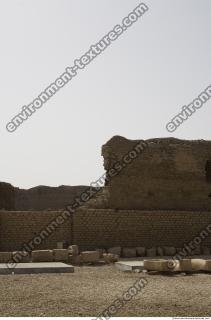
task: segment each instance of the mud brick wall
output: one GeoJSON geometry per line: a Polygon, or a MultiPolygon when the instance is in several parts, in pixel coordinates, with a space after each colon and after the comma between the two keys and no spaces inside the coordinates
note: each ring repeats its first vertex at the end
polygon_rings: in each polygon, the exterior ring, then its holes
{"type": "MultiPolygon", "coordinates": [[[[170,210],[211,211],[211,141],[198,140],[194,141],[185,140],[181,140],[173,138],[164,138],[145,140],[147,147],[129,164],[117,175],[111,178],[107,183],[106,188],[107,188],[108,208],[128,210],[126,209],[147,210],[170,210]]],[[[129,140],[119,136],[115,136],[102,147],[102,154],[104,158],[104,166],[107,174],[114,164],[119,161],[138,144],[139,140],[129,140]]]]}
{"type": "MultiPolygon", "coordinates": [[[[75,213],[73,220],[73,235],[74,243],[78,244],[83,249],[93,249],[102,247],[107,248],[114,246],[129,247],[143,246],[149,248],[153,246],[173,246],[179,248],[190,241],[195,237],[209,224],[211,224],[211,212],[170,211],[150,211],[128,210],[96,209],[80,209],[75,213]]],[[[211,247],[211,236],[209,235],[202,243],[211,247]]]]}
{"type": "MultiPolygon", "coordinates": [[[[22,212],[14,211],[0,211],[0,251],[8,251],[21,250],[23,243],[27,243],[33,238],[41,231],[54,219],[58,216],[60,212],[56,211],[26,211],[22,212]]],[[[41,244],[36,246],[36,249],[52,249],[57,247],[57,242],[62,241],[71,241],[71,222],[69,218],[68,220],[61,225],[45,240],[41,244]]]]}
{"type": "Polygon", "coordinates": [[[2,182],[0,182],[0,208],[6,210],[14,210],[15,208],[15,188],[10,184],[2,182]]]}
{"type": "Polygon", "coordinates": [[[63,209],[74,201],[78,197],[89,187],[85,186],[61,186],[57,187],[39,186],[33,188],[27,189],[21,189],[14,187],[8,183],[0,182],[0,210],[21,211],[37,211],[50,210],[54,211],[63,209]]]}
{"type": "Polygon", "coordinates": [[[15,199],[15,210],[20,211],[31,211],[36,210],[40,211],[49,209],[53,211],[63,209],[68,205],[75,201],[73,200],[88,188],[85,186],[63,186],[57,187],[40,186],[26,190],[16,188],[15,199]]]}

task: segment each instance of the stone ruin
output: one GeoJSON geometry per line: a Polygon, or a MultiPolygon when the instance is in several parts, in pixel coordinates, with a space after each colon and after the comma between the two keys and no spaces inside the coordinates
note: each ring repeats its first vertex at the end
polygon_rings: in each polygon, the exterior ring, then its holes
{"type": "MultiPolygon", "coordinates": [[[[170,138],[151,139],[143,141],[145,148],[128,164],[123,166],[122,170],[111,177],[109,173],[114,167],[116,163],[121,163],[125,156],[131,152],[141,140],[129,140],[119,136],[115,136],[102,147],[102,152],[107,178],[105,186],[98,195],[82,208],[73,216],[74,222],[74,241],[85,249],[93,249],[100,246],[104,248],[115,247],[129,248],[145,247],[151,256],[150,250],[155,253],[158,249],[162,250],[173,247],[173,252],[177,248],[181,248],[192,239],[211,222],[211,142],[202,140],[193,141],[170,138]]],[[[203,240],[203,245],[211,248],[211,239],[210,234],[203,240]]]]}
{"type": "Polygon", "coordinates": [[[15,206],[15,189],[12,185],[8,183],[0,182],[0,209],[10,210],[14,210],[15,206]]]}
{"type": "MultiPolygon", "coordinates": [[[[111,208],[119,210],[188,210],[193,211],[200,210],[211,211],[211,142],[202,140],[191,141],[172,138],[162,138],[158,139],[150,139],[145,141],[146,147],[137,157],[132,163],[127,165],[121,172],[107,181],[104,192],[104,201],[95,205],[104,208],[111,208]]],[[[139,140],[129,140],[119,136],[115,136],[102,147],[102,154],[104,158],[104,166],[107,174],[116,162],[121,161],[124,156],[133,149],[139,140]]]]}
{"type": "Polygon", "coordinates": [[[0,182],[0,210],[17,211],[26,211],[30,210],[34,211],[49,210],[62,210],[84,191],[89,187],[86,186],[62,186],[56,187],[42,186],[38,186],[33,188],[27,189],[22,189],[15,187],[8,183],[0,182]]]}
{"type": "MultiPolygon", "coordinates": [[[[102,152],[106,174],[105,186],[101,189],[94,198],[78,209],[66,223],[36,249],[55,249],[57,242],[65,241],[70,244],[78,244],[81,250],[99,250],[103,252],[131,257],[135,255],[142,256],[171,255],[175,254],[211,223],[211,142],[202,140],[192,141],[172,138],[152,139],[143,141],[143,149],[134,156],[134,151],[141,140],[130,140],[116,135],[102,147],[102,152]],[[111,176],[110,172],[118,162],[123,164],[121,170],[111,176]],[[122,160],[131,155],[131,160],[128,164],[122,160]]],[[[17,189],[8,184],[0,184],[0,207],[4,209],[0,214],[0,251],[11,251],[20,250],[23,243],[38,233],[40,229],[57,216],[66,205],[74,201],[88,187],[61,187],[57,188],[39,187],[28,190],[17,189]]],[[[201,244],[203,252],[210,253],[211,247],[211,237],[209,233],[201,244]]],[[[200,253],[199,247],[196,252],[200,253]]]]}

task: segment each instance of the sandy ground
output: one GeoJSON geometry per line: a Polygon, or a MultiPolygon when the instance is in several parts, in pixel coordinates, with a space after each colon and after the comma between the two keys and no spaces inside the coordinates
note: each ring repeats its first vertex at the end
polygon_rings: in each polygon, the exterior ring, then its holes
{"type": "Polygon", "coordinates": [[[127,302],[114,316],[211,316],[211,274],[201,274],[173,276],[151,275],[140,273],[132,273],[119,271],[112,266],[86,266],[82,267],[76,267],[74,274],[15,275],[0,276],[0,316],[97,316],[103,312],[115,300],[122,297],[123,293],[129,289],[136,281],[142,277],[146,277],[148,284],[139,294],[133,297],[131,301],[127,302]]]}

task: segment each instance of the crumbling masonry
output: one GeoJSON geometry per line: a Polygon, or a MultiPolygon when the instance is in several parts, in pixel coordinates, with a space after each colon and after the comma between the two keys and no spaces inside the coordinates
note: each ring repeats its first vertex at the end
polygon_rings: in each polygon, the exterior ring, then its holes
{"type": "MultiPolygon", "coordinates": [[[[183,247],[184,243],[189,242],[204,228],[211,222],[211,142],[202,140],[194,141],[189,141],[172,138],[146,140],[148,147],[130,164],[125,167],[120,173],[108,180],[107,184],[96,200],[92,200],[87,207],[80,209],[74,216],[74,242],[86,249],[92,249],[98,247],[109,247],[113,246],[132,247],[142,246],[146,247],[159,246],[166,246],[183,247]]],[[[102,154],[104,158],[104,166],[107,173],[111,167],[136,145],[139,141],[132,141],[116,135],[102,147],[102,154]]],[[[204,239],[204,244],[211,246],[211,237],[204,239]]]]}
{"type": "MultiPolygon", "coordinates": [[[[85,205],[76,211],[71,222],[67,222],[36,249],[54,249],[58,241],[72,241],[83,249],[107,248],[115,246],[128,247],[154,247],[173,246],[179,248],[196,236],[204,228],[211,223],[211,142],[202,140],[192,141],[182,140],[171,138],[145,140],[146,146],[140,154],[115,175],[107,180],[104,188],[92,199],[85,205]]],[[[4,210],[0,212],[0,251],[20,250],[22,244],[34,236],[59,213],[62,205],[71,204],[74,196],[72,191],[64,188],[58,192],[54,189],[54,195],[49,195],[45,203],[43,192],[36,191],[35,201],[30,197],[35,194],[35,190],[30,193],[13,190],[10,185],[2,189],[0,184],[0,205],[4,210]]],[[[129,140],[119,136],[115,136],[102,147],[102,154],[104,158],[104,165],[107,175],[112,167],[140,141],[138,140],[129,140]]],[[[203,244],[211,247],[211,237],[207,236],[203,244]]],[[[79,192],[73,193],[78,196],[79,192]]]]}

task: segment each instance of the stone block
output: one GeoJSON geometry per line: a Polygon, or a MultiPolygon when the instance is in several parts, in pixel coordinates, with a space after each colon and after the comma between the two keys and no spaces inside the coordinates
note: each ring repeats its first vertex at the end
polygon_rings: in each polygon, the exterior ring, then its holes
{"type": "Polygon", "coordinates": [[[156,249],[157,248],[154,247],[146,249],[146,253],[147,257],[155,257],[156,255],[156,249]]]}
{"type": "Polygon", "coordinates": [[[53,252],[54,257],[54,261],[59,262],[67,262],[68,260],[68,250],[66,249],[54,249],[53,252]]]}
{"type": "Polygon", "coordinates": [[[146,255],[146,248],[144,247],[136,247],[136,254],[137,256],[141,256],[141,257],[146,255]]]}
{"type": "Polygon", "coordinates": [[[53,262],[54,259],[53,252],[52,250],[34,250],[36,251],[32,251],[32,262],[53,262]]]}
{"type": "Polygon", "coordinates": [[[119,258],[119,256],[111,253],[104,253],[103,256],[104,261],[108,264],[109,264],[113,263],[118,262],[119,258]]]}
{"type": "Polygon", "coordinates": [[[103,259],[103,254],[107,253],[105,252],[107,251],[103,248],[99,248],[95,250],[98,251],[101,259],[102,257],[103,259]]]}
{"type": "Polygon", "coordinates": [[[136,257],[136,248],[123,248],[122,251],[122,256],[126,258],[131,258],[136,257]]]}
{"type": "Polygon", "coordinates": [[[150,260],[144,260],[144,268],[149,271],[169,272],[173,272],[178,271],[178,267],[179,263],[178,261],[159,259],[152,259],[150,260]]]}
{"type": "Polygon", "coordinates": [[[164,256],[164,249],[160,247],[158,247],[157,250],[157,255],[160,256],[164,256]]]}
{"type": "Polygon", "coordinates": [[[205,265],[206,267],[206,260],[202,259],[191,259],[192,270],[193,269],[195,271],[201,271],[206,270],[205,265]]]}
{"type": "Polygon", "coordinates": [[[100,255],[98,251],[84,251],[82,252],[81,253],[81,258],[83,263],[95,263],[99,261],[100,257],[100,255]]]}
{"type": "Polygon", "coordinates": [[[164,267],[164,263],[167,261],[160,259],[158,260],[144,260],[144,269],[148,270],[149,271],[163,271],[164,267]]]}
{"type": "Polygon", "coordinates": [[[106,251],[109,253],[115,254],[119,256],[121,256],[121,247],[114,247],[110,248],[106,251]]]}
{"type": "Polygon", "coordinates": [[[165,271],[175,272],[176,271],[180,271],[180,260],[174,258],[172,259],[165,260],[167,261],[165,265],[166,270],[165,271]]]}
{"type": "Polygon", "coordinates": [[[69,254],[73,255],[74,256],[80,255],[79,254],[79,247],[76,245],[72,245],[68,247],[69,254]]]}
{"type": "Polygon", "coordinates": [[[176,248],[175,247],[165,246],[164,249],[164,255],[167,256],[174,256],[176,253],[176,248]]]}
{"type": "Polygon", "coordinates": [[[206,260],[205,263],[205,270],[207,271],[211,271],[211,260],[206,260]]]}
{"type": "Polygon", "coordinates": [[[16,263],[29,263],[31,261],[31,257],[29,253],[22,251],[16,251],[12,253],[12,260],[16,263]]]}
{"type": "Polygon", "coordinates": [[[181,260],[180,261],[180,270],[183,271],[192,271],[192,264],[191,259],[183,259],[181,260]]]}
{"type": "Polygon", "coordinates": [[[10,252],[0,252],[0,263],[6,263],[10,261],[11,261],[12,257],[12,253],[10,252]]]}
{"type": "Polygon", "coordinates": [[[82,259],[81,255],[76,255],[78,256],[74,255],[76,256],[73,255],[69,255],[68,260],[72,265],[81,265],[82,263],[82,259]]]}

